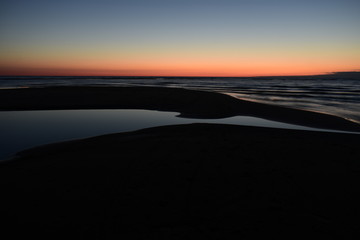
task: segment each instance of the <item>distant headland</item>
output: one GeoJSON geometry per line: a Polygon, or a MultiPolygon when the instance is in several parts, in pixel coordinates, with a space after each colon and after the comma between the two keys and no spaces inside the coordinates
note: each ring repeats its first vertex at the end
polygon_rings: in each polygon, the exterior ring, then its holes
{"type": "Polygon", "coordinates": [[[331,77],[340,78],[344,78],[359,79],[360,81],[360,71],[348,71],[344,72],[335,72],[328,74],[322,75],[318,75],[321,76],[331,77]]]}
{"type": "Polygon", "coordinates": [[[337,79],[360,80],[360,71],[344,71],[342,72],[332,72],[323,74],[313,75],[302,75],[282,76],[262,76],[256,77],[256,76],[253,78],[260,79],[267,79],[272,78],[289,79],[289,78],[294,79],[335,79],[333,80],[337,79]]]}

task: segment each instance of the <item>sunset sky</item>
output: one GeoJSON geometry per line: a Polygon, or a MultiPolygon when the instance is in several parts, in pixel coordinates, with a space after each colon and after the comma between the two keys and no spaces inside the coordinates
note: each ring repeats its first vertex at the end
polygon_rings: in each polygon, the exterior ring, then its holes
{"type": "Polygon", "coordinates": [[[360,0],[354,0],[118,0],[0,0],[0,75],[84,75],[153,76],[252,76],[275,75],[303,75],[318,74],[337,71],[351,71],[360,70],[360,0]]]}

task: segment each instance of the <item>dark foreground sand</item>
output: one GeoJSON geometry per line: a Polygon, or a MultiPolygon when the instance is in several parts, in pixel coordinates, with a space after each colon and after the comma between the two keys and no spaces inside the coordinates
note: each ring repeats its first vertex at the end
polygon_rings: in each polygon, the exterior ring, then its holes
{"type": "MultiPolygon", "coordinates": [[[[34,238],[55,239],[309,239],[359,239],[360,235],[360,135],[275,129],[211,124],[192,124],[153,128],[133,132],[116,134],[44,146],[19,153],[16,160],[0,163],[0,219],[1,235],[11,234],[14,239],[34,238]]],[[[53,88],[47,89],[0,90],[0,109],[26,109],[136,108],[178,111],[184,116],[211,117],[231,116],[243,113],[251,115],[305,123],[350,130],[357,130],[359,126],[336,117],[241,101],[219,94],[176,89],[142,88],[53,88]]]]}
{"type": "Polygon", "coordinates": [[[61,109],[143,109],[180,112],[180,117],[209,118],[221,118],[241,115],[252,116],[272,120],[318,128],[332,129],[350,131],[360,131],[360,125],[346,120],[339,117],[317,113],[270,105],[263,104],[241,100],[225,95],[217,93],[173,88],[145,87],[53,87],[49,88],[11,89],[4,89],[0,90],[0,110],[38,110],[61,109]]]}
{"type": "Polygon", "coordinates": [[[1,226],[4,230],[25,237],[75,239],[291,239],[359,239],[360,214],[360,160],[359,135],[275,129],[227,125],[193,124],[152,128],[134,132],[109,135],[41,147],[20,153],[18,159],[2,164],[0,169],[1,205],[1,226]]]}

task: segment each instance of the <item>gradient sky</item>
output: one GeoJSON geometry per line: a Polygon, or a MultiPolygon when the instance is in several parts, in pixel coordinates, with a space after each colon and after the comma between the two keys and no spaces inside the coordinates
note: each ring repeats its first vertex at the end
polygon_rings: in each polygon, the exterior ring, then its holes
{"type": "Polygon", "coordinates": [[[243,76],[319,74],[336,71],[351,71],[360,69],[360,0],[158,0],[0,0],[0,75],[95,75],[206,76],[243,76]]]}

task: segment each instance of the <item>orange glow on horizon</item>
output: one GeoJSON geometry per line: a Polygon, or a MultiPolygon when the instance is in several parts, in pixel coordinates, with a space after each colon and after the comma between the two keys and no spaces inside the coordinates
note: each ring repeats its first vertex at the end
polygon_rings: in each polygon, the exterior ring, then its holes
{"type": "Polygon", "coordinates": [[[217,77],[278,76],[301,75],[310,75],[325,74],[329,72],[350,71],[359,69],[360,63],[360,48],[355,46],[337,47],[332,49],[326,45],[321,45],[315,44],[295,47],[291,45],[281,45],[275,44],[267,46],[255,45],[238,46],[234,45],[219,47],[208,45],[186,45],[178,47],[172,45],[132,47],[126,48],[113,45],[105,47],[99,47],[95,45],[85,45],[77,48],[64,46],[56,48],[49,46],[40,46],[32,48],[26,47],[13,48],[13,52],[5,48],[0,58],[0,75],[65,76],[200,76],[217,77]]]}
{"type": "Polygon", "coordinates": [[[177,71],[165,70],[161,71],[151,70],[115,70],[111,71],[105,70],[96,70],[74,69],[15,69],[11,70],[0,70],[0,76],[130,76],[152,76],[175,77],[246,77],[269,76],[295,76],[318,75],[325,74],[333,72],[352,71],[357,71],[352,69],[347,69],[320,71],[311,71],[306,72],[292,71],[284,71],[280,72],[274,71],[240,72],[216,71],[177,71]]]}
{"type": "Polygon", "coordinates": [[[280,66],[270,65],[268,66],[258,66],[260,67],[248,66],[238,67],[234,66],[212,67],[191,67],[167,68],[153,67],[155,68],[127,68],[121,69],[99,68],[59,68],[15,67],[10,67],[6,68],[0,67],[0,75],[5,76],[170,76],[183,76],[206,77],[241,77],[270,76],[315,75],[326,74],[331,72],[350,71],[355,71],[359,69],[354,66],[353,68],[339,67],[326,67],[328,66],[313,67],[303,66],[299,65],[295,67],[287,66],[280,66]]]}
{"type": "Polygon", "coordinates": [[[325,74],[330,72],[347,71],[351,71],[359,69],[360,58],[347,56],[334,58],[325,58],[317,56],[312,57],[287,54],[254,55],[248,54],[239,55],[203,54],[194,54],[193,56],[177,54],[167,54],[134,56],[120,57],[116,55],[99,54],[91,55],[65,55],[61,57],[58,55],[39,58],[34,58],[32,54],[26,54],[21,56],[9,56],[3,60],[0,59],[0,75],[26,76],[176,76],[231,77],[272,76],[309,75],[325,74]]]}
{"type": "Polygon", "coordinates": [[[329,1],[325,4],[309,0],[292,3],[285,1],[276,4],[265,0],[253,1],[214,1],[210,5],[207,0],[162,1],[156,3],[144,0],[136,1],[118,1],[89,3],[85,0],[73,1],[57,1],[53,4],[43,4],[47,1],[33,1],[19,0],[22,4],[17,1],[8,1],[8,7],[2,16],[0,54],[0,75],[65,76],[197,76],[222,77],[313,75],[345,71],[357,71],[360,67],[360,34],[358,30],[359,16],[358,11],[360,4],[356,1],[329,1]]]}

